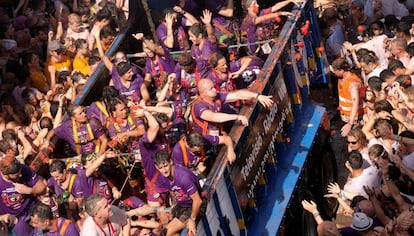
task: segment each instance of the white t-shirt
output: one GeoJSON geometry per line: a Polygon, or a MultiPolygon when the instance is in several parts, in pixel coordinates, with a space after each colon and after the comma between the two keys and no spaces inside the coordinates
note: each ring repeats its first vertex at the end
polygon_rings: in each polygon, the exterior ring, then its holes
{"type": "Polygon", "coordinates": [[[109,217],[109,223],[102,229],[96,224],[91,216],[88,216],[82,225],[81,231],[80,232],[80,236],[105,236],[109,235],[116,236],[120,235],[122,228],[127,222],[127,217],[125,211],[122,210],[115,206],[111,206],[111,210],[113,214],[109,217]]]}
{"type": "Polygon", "coordinates": [[[361,45],[361,48],[364,48],[373,51],[378,58],[378,61],[381,67],[383,68],[387,68],[388,64],[388,58],[387,58],[385,49],[384,44],[384,40],[388,38],[388,36],[384,34],[373,37],[371,40],[370,40],[361,45]]]}
{"type": "Polygon", "coordinates": [[[355,193],[359,195],[361,195],[367,198],[368,198],[368,196],[365,192],[363,188],[364,185],[368,186],[375,189],[380,186],[381,182],[381,177],[380,179],[379,171],[374,165],[363,170],[363,172],[360,176],[353,178],[348,178],[347,182],[344,186],[344,190],[348,192],[355,193]]]}
{"type": "Polygon", "coordinates": [[[409,168],[413,170],[414,170],[414,152],[411,153],[403,157],[402,162],[405,165],[409,168]]]}

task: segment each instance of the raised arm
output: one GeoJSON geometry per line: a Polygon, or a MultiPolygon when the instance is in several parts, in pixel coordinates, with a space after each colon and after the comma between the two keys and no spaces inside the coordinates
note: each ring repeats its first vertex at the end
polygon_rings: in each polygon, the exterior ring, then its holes
{"type": "Polygon", "coordinates": [[[105,66],[108,70],[111,73],[113,69],[114,64],[112,63],[110,59],[106,56],[102,46],[100,38],[100,34],[101,28],[98,28],[98,30],[93,31],[93,36],[95,39],[96,44],[98,49],[99,55],[104,63],[105,66]]]}
{"type": "Polygon", "coordinates": [[[268,108],[270,108],[273,104],[272,96],[270,96],[262,95],[258,93],[252,92],[246,89],[243,89],[228,93],[225,102],[234,102],[238,100],[250,100],[257,99],[257,101],[265,107],[268,108]]]}
{"type": "Polygon", "coordinates": [[[191,14],[185,11],[179,6],[175,6],[174,5],[173,10],[176,12],[180,14],[186,18],[186,24],[184,25],[189,26],[190,26],[194,24],[198,23],[198,20],[191,14]]]}
{"type": "Polygon", "coordinates": [[[234,9],[234,1],[232,0],[227,0],[227,5],[220,9],[221,10],[217,13],[220,15],[227,17],[233,17],[234,9]]]}
{"type": "Polygon", "coordinates": [[[213,43],[217,42],[216,41],[216,38],[214,29],[211,23],[212,18],[212,14],[211,12],[207,10],[203,10],[203,16],[201,16],[201,21],[205,24],[208,37],[209,40],[213,43]]]}
{"type": "Polygon", "coordinates": [[[200,116],[202,119],[210,122],[219,123],[223,123],[229,121],[235,121],[239,120],[245,126],[247,126],[249,122],[248,121],[247,117],[243,116],[244,115],[232,114],[218,112],[214,112],[210,110],[204,110],[200,116]]]}

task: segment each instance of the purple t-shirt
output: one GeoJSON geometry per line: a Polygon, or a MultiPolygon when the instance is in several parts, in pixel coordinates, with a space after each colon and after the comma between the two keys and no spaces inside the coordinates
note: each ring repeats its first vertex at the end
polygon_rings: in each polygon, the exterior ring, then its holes
{"type": "Polygon", "coordinates": [[[234,90],[232,82],[232,80],[228,78],[230,78],[230,71],[227,73],[222,77],[214,70],[216,69],[211,69],[207,74],[206,78],[210,79],[215,85],[217,91],[224,92],[229,92],[234,90]]]}
{"type": "Polygon", "coordinates": [[[212,43],[211,41],[206,38],[204,41],[203,47],[200,49],[199,45],[192,45],[191,50],[191,55],[195,60],[198,68],[199,74],[200,72],[201,77],[204,77],[207,73],[211,67],[209,63],[208,62],[209,56],[214,53],[217,52],[217,45],[212,43]]]}
{"type": "Polygon", "coordinates": [[[177,81],[181,84],[183,90],[184,88],[188,94],[188,95],[193,96],[197,95],[198,91],[197,86],[197,81],[201,80],[201,76],[197,69],[196,71],[188,72],[182,69],[180,64],[178,62],[175,68],[175,72],[177,77],[177,81]]]}
{"type": "MultiPolygon", "coordinates": [[[[84,198],[84,192],[82,188],[80,178],[77,177],[79,176],[76,176],[73,183],[71,193],[75,198],[84,198]]],[[[48,184],[49,188],[53,188],[56,195],[58,196],[65,192],[66,190],[62,188],[62,186],[58,184],[54,178],[55,177],[50,177],[48,181],[48,184]]],[[[69,177],[69,182],[70,180],[74,174],[75,173],[68,172],[70,173],[68,179],[69,177]]]]}
{"type": "Polygon", "coordinates": [[[140,90],[141,87],[144,82],[144,80],[136,67],[132,67],[133,75],[131,82],[129,87],[126,87],[122,84],[121,79],[119,75],[115,66],[114,65],[111,74],[114,87],[119,91],[120,95],[129,101],[138,102],[142,99],[142,96],[140,90]]]}
{"type": "Polygon", "coordinates": [[[126,204],[133,209],[142,207],[143,206],[146,204],[144,201],[139,198],[135,196],[130,196],[132,197],[129,197],[123,201],[126,204]]]}
{"type": "MultiPolygon", "coordinates": [[[[89,119],[89,124],[91,128],[92,136],[88,131],[87,124],[83,124],[79,127],[77,127],[77,134],[80,145],[80,149],[81,153],[87,153],[95,151],[95,146],[94,140],[98,140],[101,136],[105,134],[104,129],[101,124],[97,119],[91,118],[93,119],[89,119]]],[[[63,123],[55,129],[55,133],[58,137],[67,141],[70,145],[73,150],[76,151],[75,139],[74,138],[72,120],[70,119],[63,123]]]]}
{"type": "MultiPolygon", "coordinates": [[[[248,38],[248,42],[251,43],[258,41],[258,35],[260,39],[260,33],[256,33],[257,27],[255,21],[258,16],[262,16],[271,12],[271,8],[269,8],[261,10],[257,16],[252,16],[248,14],[246,16],[243,20],[240,26],[240,29],[242,33],[246,33],[248,38]]],[[[257,48],[257,45],[250,45],[249,47],[251,52],[255,52],[257,48]]]]}
{"type": "Polygon", "coordinates": [[[105,179],[101,177],[97,177],[93,174],[89,177],[86,176],[86,170],[84,169],[80,169],[82,170],[78,170],[78,177],[80,180],[81,189],[83,190],[85,198],[86,198],[93,194],[98,194],[104,197],[105,199],[110,200],[112,199],[112,196],[110,188],[108,183],[105,179]]]}
{"type": "MultiPolygon", "coordinates": [[[[195,122],[196,119],[202,122],[208,122],[208,129],[211,130],[219,130],[219,128],[220,124],[205,121],[201,118],[201,114],[206,110],[210,110],[214,112],[219,112],[221,111],[221,107],[219,103],[218,102],[214,102],[214,104],[208,104],[204,102],[200,99],[199,99],[193,104],[194,114],[192,113],[194,131],[203,134],[203,130],[201,126],[198,125],[198,122],[195,122]]],[[[227,95],[228,94],[222,93],[217,93],[216,101],[219,100],[221,101],[221,104],[225,102],[227,95]]]]}
{"type": "Polygon", "coordinates": [[[49,232],[43,232],[36,227],[34,228],[33,235],[52,236],[57,236],[55,235],[64,236],[79,236],[79,232],[78,228],[74,223],[70,223],[65,230],[63,235],[59,234],[62,232],[60,232],[63,226],[65,219],[61,217],[59,220],[58,230],[57,231],[49,232]]]}
{"type": "MultiPolygon", "coordinates": [[[[243,89],[249,87],[252,82],[255,81],[262,68],[264,63],[263,62],[259,57],[253,56],[252,55],[252,60],[249,65],[245,70],[239,77],[235,78],[234,79],[236,86],[237,89],[243,89]]],[[[241,59],[230,62],[230,72],[234,72],[238,71],[241,67],[241,59]]]]}
{"type": "MultiPolygon", "coordinates": [[[[182,50],[186,50],[189,45],[188,43],[185,29],[186,25],[186,18],[180,17],[178,17],[176,23],[175,21],[172,27],[174,40],[173,47],[169,49],[173,51],[182,50]]],[[[161,45],[166,48],[167,48],[164,43],[167,37],[167,27],[165,23],[162,23],[157,27],[156,32],[158,37],[161,45]]]]}
{"type": "Polygon", "coordinates": [[[174,72],[175,66],[176,66],[176,62],[174,60],[170,55],[168,49],[164,48],[163,49],[165,54],[166,55],[162,57],[157,55],[155,60],[154,60],[149,57],[145,57],[146,62],[145,69],[145,73],[147,74],[151,74],[151,75],[155,82],[155,87],[160,88],[163,82],[163,80],[166,76],[168,74],[174,72]]]}
{"type": "MultiPolygon", "coordinates": [[[[18,217],[19,219],[23,219],[29,215],[29,209],[34,206],[37,202],[36,196],[31,195],[27,195],[18,193],[15,188],[13,183],[5,181],[0,175],[0,188],[2,200],[0,203],[0,214],[6,214],[8,213],[18,217]]],[[[27,186],[32,187],[39,181],[39,176],[31,169],[25,165],[21,165],[21,177],[19,183],[23,184],[27,186]]]]}
{"type": "MultiPolygon", "coordinates": [[[[121,133],[129,131],[134,130],[140,125],[143,125],[143,121],[141,119],[131,118],[132,119],[127,119],[126,125],[125,126],[117,124],[118,123],[115,124],[116,121],[110,123],[109,127],[108,128],[108,133],[111,139],[114,139],[118,133],[121,133]]],[[[121,140],[121,142],[122,146],[127,147],[128,150],[131,151],[138,149],[138,138],[140,137],[130,137],[125,140],[121,140]]]]}
{"type": "Polygon", "coordinates": [[[176,203],[183,207],[192,207],[192,200],[190,196],[198,191],[199,187],[197,177],[188,169],[184,167],[178,165],[174,165],[174,179],[175,180],[171,181],[167,178],[163,176],[159,176],[160,180],[157,184],[158,186],[164,188],[169,189],[173,197],[176,201],[176,203]]]}
{"type": "Polygon", "coordinates": [[[109,124],[109,115],[102,101],[95,101],[97,102],[93,102],[87,109],[86,113],[88,117],[89,118],[93,118],[98,119],[101,123],[102,126],[106,128],[109,124]],[[97,104],[98,102],[101,103],[104,108],[105,108],[106,114],[99,108],[97,104]],[[108,115],[108,116],[106,115],[107,113],[108,115]]]}
{"type": "Polygon", "coordinates": [[[153,142],[149,142],[147,135],[147,133],[146,133],[140,138],[139,142],[139,146],[142,159],[142,165],[143,165],[146,177],[150,180],[152,179],[154,175],[157,170],[153,161],[153,158],[156,153],[161,150],[166,149],[166,144],[161,142],[160,140],[156,138],[153,142]]]}

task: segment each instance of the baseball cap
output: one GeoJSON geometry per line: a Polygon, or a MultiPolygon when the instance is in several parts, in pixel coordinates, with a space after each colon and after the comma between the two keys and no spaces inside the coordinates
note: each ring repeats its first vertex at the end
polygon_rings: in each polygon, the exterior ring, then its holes
{"type": "Polygon", "coordinates": [[[50,51],[54,51],[63,50],[66,48],[63,45],[56,40],[51,40],[53,41],[49,42],[48,46],[50,51]]]}
{"type": "Polygon", "coordinates": [[[358,231],[364,231],[368,229],[372,226],[373,222],[373,219],[367,216],[365,213],[361,212],[358,212],[353,215],[353,216],[351,228],[358,231]]]}

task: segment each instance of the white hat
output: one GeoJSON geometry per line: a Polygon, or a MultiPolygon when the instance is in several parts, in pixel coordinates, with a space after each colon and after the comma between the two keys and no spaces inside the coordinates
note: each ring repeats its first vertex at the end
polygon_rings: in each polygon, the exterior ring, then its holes
{"type": "Polygon", "coordinates": [[[351,228],[358,231],[364,231],[368,229],[372,226],[373,222],[373,219],[369,217],[364,213],[360,212],[358,212],[353,215],[353,216],[351,228]]]}

